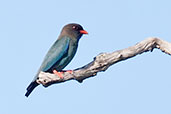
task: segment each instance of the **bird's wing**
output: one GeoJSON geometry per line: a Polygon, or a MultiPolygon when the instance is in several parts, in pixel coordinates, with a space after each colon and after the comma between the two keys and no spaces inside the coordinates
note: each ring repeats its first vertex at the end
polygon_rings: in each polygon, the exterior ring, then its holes
{"type": "Polygon", "coordinates": [[[62,38],[57,40],[50,49],[46,55],[42,64],[37,74],[34,78],[30,85],[27,87],[27,91],[25,95],[26,96],[28,97],[33,90],[33,89],[39,85],[36,81],[39,73],[41,71],[45,71],[49,69],[64,56],[67,52],[69,47],[70,39],[71,38],[65,37],[62,38]]]}
{"type": "Polygon", "coordinates": [[[49,69],[56,63],[60,60],[61,60],[63,56],[67,53],[69,46],[70,38],[66,37],[64,37],[62,38],[57,40],[50,49],[46,55],[42,64],[39,70],[40,71],[47,71],[49,69]]]}

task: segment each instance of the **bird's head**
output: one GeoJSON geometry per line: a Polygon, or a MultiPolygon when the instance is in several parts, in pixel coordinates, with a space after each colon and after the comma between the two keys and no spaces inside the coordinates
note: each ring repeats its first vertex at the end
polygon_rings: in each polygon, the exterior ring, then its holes
{"type": "Polygon", "coordinates": [[[74,23],[70,23],[72,24],[68,24],[64,26],[61,33],[62,35],[66,35],[70,37],[71,38],[76,38],[74,39],[79,40],[83,34],[88,34],[88,32],[84,30],[82,26],[78,24],[74,23]]]}

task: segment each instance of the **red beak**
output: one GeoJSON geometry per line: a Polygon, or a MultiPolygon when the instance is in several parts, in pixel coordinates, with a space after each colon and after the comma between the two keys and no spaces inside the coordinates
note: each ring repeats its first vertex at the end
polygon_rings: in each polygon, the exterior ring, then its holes
{"type": "Polygon", "coordinates": [[[83,34],[88,34],[88,32],[84,30],[80,30],[80,33],[83,34]]]}

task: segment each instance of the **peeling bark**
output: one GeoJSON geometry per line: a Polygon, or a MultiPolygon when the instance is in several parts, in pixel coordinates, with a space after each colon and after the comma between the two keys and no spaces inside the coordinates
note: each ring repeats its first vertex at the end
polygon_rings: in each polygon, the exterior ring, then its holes
{"type": "Polygon", "coordinates": [[[140,42],[133,46],[129,47],[125,49],[120,50],[110,53],[102,53],[96,56],[93,61],[82,67],[75,69],[74,69],[72,73],[64,72],[63,77],[65,78],[61,79],[57,76],[58,75],[42,72],[40,72],[40,73],[37,80],[36,81],[46,87],[56,83],[59,83],[71,80],[76,80],[81,83],[84,79],[91,77],[96,76],[98,72],[104,71],[106,70],[112,65],[118,62],[128,59],[144,52],[153,51],[154,48],[160,49],[163,52],[169,55],[171,55],[171,43],[165,41],[158,38],[149,38],[140,42]]]}

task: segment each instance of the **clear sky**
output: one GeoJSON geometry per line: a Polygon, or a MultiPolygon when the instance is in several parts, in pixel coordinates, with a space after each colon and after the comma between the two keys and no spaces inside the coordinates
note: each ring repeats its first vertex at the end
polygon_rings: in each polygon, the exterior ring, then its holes
{"type": "Polygon", "coordinates": [[[83,36],[79,43],[79,47],[76,55],[70,64],[64,69],[74,69],[82,66],[93,60],[95,56],[102,52],[111,52],[129,47],[148,37],[155,36],[167,41],[171,42],[171,0],[102,0],[104,1],[96,0],[44,0],[0,0],[0,53],[1,51],[0,62],[1,75],[0,80],[0,114],[50,114],[54,113],[59,114],[162,114],[171,114],[171,81],[170,70],[171,60],[170,56],[163,53],[159,50],[155,49],[152,53],[148,52],[118,63],[109,68],[106,72],[101,72],[95,77],[84,80],[81,84],[73,80],[63,83],[53,85],[47,88],[40,86],[34,90],[32,94],[27,99],[24,95],[27,87],[35,75],[47,51],[57,38],[61,30],[64,25],[73,22],[81,24],[90,34],[83,36]]]}

